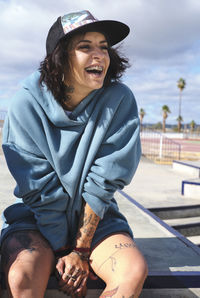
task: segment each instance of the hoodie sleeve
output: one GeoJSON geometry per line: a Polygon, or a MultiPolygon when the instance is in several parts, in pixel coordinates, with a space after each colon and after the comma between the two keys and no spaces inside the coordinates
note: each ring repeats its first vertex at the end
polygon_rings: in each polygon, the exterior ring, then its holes
{"type": "Polygon", "coordinates": [[[128,87],[125,91],[124,97],[113,117],[107,132],[89,172],[84,185],[83,197],[97,215],[103,218],[104,214],[108,207],[115,191],[118,189],[122,189],[125,185],[129,184],[137,168],[141,156],[140,133],[139,121],[136,103],[132,93],[128,87]]]}
{"type": "Polygon", "coordinates": [[[15,180],[17,185],[14,191],[15,196],[23,199],[24,204],[29,207],[34,214],[39,230],[51,244],[53,249],[57,249],[66,244],[67,234],[67,228],[66,211],[68,195],[62,186],[52,164],[48,161],[43,152],[42,153],[36,143],[35,134],[39,133],[42,139],[46,138],[42,131],[42,126],[40,121],[29,100],[24,101],[20,99],[21,100],[16,100],[9,112],[4,126],[3,141],[3,148],[8,167],[15,180]],[[54,238],[55,242],[51,243],[52,235],[57,235],[54,238]],[[23,107],[23,111],[22,113],[21,107],[23,107]]]}

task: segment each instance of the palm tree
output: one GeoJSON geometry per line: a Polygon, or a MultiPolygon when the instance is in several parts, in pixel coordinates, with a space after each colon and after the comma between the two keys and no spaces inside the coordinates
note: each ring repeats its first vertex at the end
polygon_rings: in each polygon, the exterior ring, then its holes
{"type": "MultiPolygon", "coordinates": [[[[177,83],[177,87],[178,87],[180,91],[179,100],[179,114],[177,119],[181,119],[180,116],[181,118],[181,108],[182,96],[182,92],[186,85],[186,83],[184,79],[182,78],[181,77],[177,83]]],[[[177,120],[178,122],[178,132],[180,132],[181,128],[181,122],[179,122],[179,120],[177,120]]]]}
{"type": "Polygon", "coordinates": [[[168,116],[169,112],[170,114],[171,112],[168,106],[167,105],[163,105],[165,106],[162,106],[163,119],[163,123],[162,127],[164,134],[166,131],[166,120],[168,116]]]}
{"type": "Polygon", "coordinates": [[[145,110],[142,108],[140,110],[139,116],[140,114],[140,120],[141,130],[142,132],[142,127],[143,119],[146,114],[145,110]]]}
{"type": "Polygon", "coordinates": [[[194,120],[193,119],[190,123],[191,132],[194,132],[194,127],[195,129],[196,124],[194,120]]]}
{"type": "Polygon", "coordinates": [[[183,122],[183,120],[182,116],[178,116],[178,118],[176,119],[178,122],[178,132],[182,131],[181,130],[181,122],[183,122]]]}

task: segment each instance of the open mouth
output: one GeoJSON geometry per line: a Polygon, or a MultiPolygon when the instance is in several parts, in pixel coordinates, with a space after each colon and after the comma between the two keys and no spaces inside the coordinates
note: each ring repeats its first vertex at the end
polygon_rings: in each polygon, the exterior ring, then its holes
{"type": "Polygon", "coordinates": [[[90,74],[94,74],[99,76],[100,75],[103,73],[103,67],[99,66],[92,66],[85,68],[86,72],[90,74]]]}

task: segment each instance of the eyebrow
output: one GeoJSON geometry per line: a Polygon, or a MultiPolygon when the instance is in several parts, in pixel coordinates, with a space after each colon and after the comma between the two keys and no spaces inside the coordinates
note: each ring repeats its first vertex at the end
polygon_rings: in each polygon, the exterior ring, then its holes
{"type": "MultiPolygon", "coordinates": [[[[88,40],[80,40],[78,43],[78,44],[83,42],[92,43],[92,41],[88,40]]],[[[103,40],[99,42],[101,43],[99,44],[105,43],[109,43],[105,40],[103,40]]]]}

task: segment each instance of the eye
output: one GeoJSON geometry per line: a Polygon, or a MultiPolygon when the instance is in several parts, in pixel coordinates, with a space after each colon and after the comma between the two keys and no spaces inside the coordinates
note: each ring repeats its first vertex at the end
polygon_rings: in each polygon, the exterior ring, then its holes
{"type": "Polygon", "coordinates": [[[104,46],[106,45],[100,47],[102,48],[100,49],[108,51],[108,46],[104,46]]]}
{"type": "Polygon", "coordinates": [[[86,45],[81,45],[77,48],[80,49],[90,49],[90,46],[85,44],[86,45]]]}

